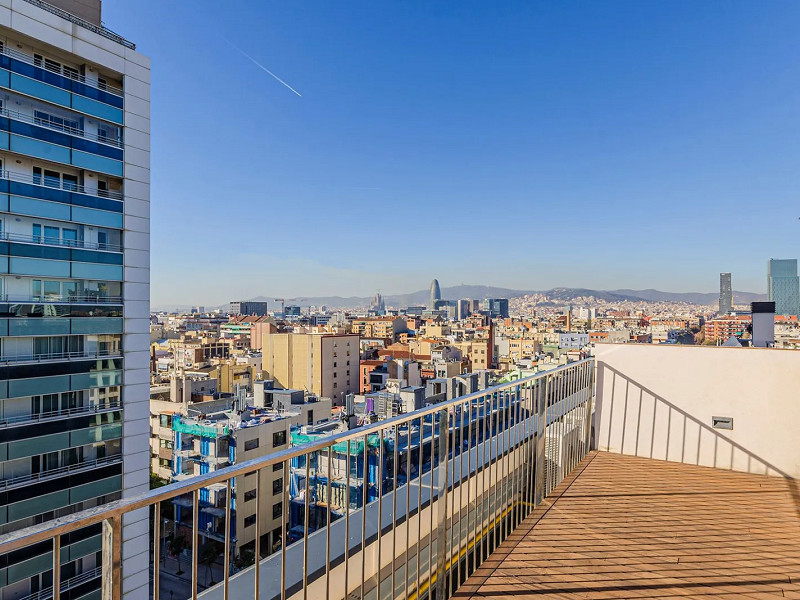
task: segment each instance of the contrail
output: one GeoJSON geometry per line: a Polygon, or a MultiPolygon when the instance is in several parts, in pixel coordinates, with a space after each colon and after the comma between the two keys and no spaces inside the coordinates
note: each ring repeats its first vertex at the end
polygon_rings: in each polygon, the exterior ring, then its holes
{"type": "Polygon", "coordinates": [[[229,40],[225,39],[226,42],[257,66],[275,79],[287,88],[301,98],[303,96],[300,93],[286,82],[279,77],[243,50],[231,42],[229,40]]]}

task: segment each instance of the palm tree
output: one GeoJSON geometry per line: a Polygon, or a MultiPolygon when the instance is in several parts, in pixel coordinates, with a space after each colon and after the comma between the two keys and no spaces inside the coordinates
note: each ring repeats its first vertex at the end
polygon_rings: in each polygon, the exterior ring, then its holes
{"type": "Polygon", "coordinates": [[[215,585],[213,578],[213,574],[211,571],[211,567],[216,561],[219,555],[219,552],[215,542],[209,541],[201,547],[199,556],[198,557],[199,562],[207,567],[207,578],[206,576],[207,586],[211,586],[215,585]],[[210,584],[208,582],[210,578],[210,584]]]}
{"type": "Polygon", "coordinates": [[[178,570],[175,575],[179,575],[183,573],[181,566],[180,558],[183,551],[189,547],[189,541],[183,536],[174,536],[169,538],[167,543],[171,554],[176,557],[178,564],[178,570]]]}

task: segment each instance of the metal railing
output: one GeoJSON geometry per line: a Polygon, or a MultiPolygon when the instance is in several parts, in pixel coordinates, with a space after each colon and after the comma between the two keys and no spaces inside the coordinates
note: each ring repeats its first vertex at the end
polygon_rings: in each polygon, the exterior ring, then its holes
{"type": "Polygon", "coordinates": [[[99,350],[94,352],[84,351],[73,351],[63,352],[41,353],[25,355],[0,356],[0,364],[28,362],[32,362],[36,363],[41,362],[55,361],[73,359],[85,359],[115,357],[121,356],[122,351],[118,349],[113,350],[99,350]]]}
{"type": "Polygon", "coordinates": [[[40,186],[46,188],[55,189],[110,199],[119,200],[123,199],[123,193],[115,190],[87,189],[85,186],[53,178],[30,174],[4,170],[0,172],[0,178],[18,182],[40,186]]]}
{"type": "Polygon", "coordinates": [[[93,294],[86,290],[81,294],[76,294],[58,295],[48,294],[44,295],[20,294],[0,294],[0,301],[4,302],[21,303],[52,303],[75,304],[122,304],[124,299],[120,296],[115,296],[103,295],[98,292],[93,294]]]}
{"type": "MultiPolygon", "coordinates": [[[[222,583],[203,592],[203,599],[251,597],[273,600],[358,597],[419,599],[423,596],[443,599],[452,594],[588,452],[590,443],[595,359],[591,358],[434,405],[364,427],[326,437],[92,509],[0,536],[0,553],[5,554],[24,547],[50,541],[54,564],[58,564],[62,535],[90,525],[103,524],[103,598],[122,598],[122,575],[121,554],[122,517],[143,507],[151,510],[152,598],[161,597],[162,543],[162,502],[175,501],[175,510],[191,510],[190,514],[176,514],[172,540],[186,535],[191,557],[190,598],[199,597],[201,489],[225,487],[225,498],[251,474],[255,483],[254,525],[242,532],[231,527],[232,501],[225,501],[222,583]],[[235,539],[245,545],[248,530],[256,541],[256,563],[231,573],[235,539]],[[274,533],[264,511],[281,501],[280,536],[267,548],[259,541],[274,533]],[[276,478],[282,478],[277,495],[273,495],[276,478]]],[[[238,494],[236,513],[245,513],[244,494],[238,494]]],[[[53,588],[60,588],[56,569],[53,588]]]]}
{"type": "Polygon", "coordinates": [[[82,461],[78,463],[41,471],[36,473],[31,473],[8,478],[0,480],[0,490],[4,490],[18,487],[29,484],[60,477],[64,475],[78,472],[110,464],[117,464],[122,462],[122,455],[118,454],[97,459],[82,461]]]}
{"type": "MultiPolygon", "coordinates": [[[[62,582],[60,588],[62,592],[76,587],[101,576],[102,572],[102,567],[94,567],[62,582]]],[[[19,600],[48,600],[53,598],[53,587],[48,587],[18,599],[19,600]]]]}
{"type": "Polygon", "coordinates": [[[135,44],[127,40],[118,34],[103,26],[98,26],[90,22],[80,18],[66,11],[41,0],[25,0],[29,3],[78,25],[135,51],[135,44]]]}
{"type": "Polygon", "coordinates": [[[4,108],[0,108],[0,115],[8,117],[15,120],[42,127],[62,133],[87,139],[122,149],[124,146],[120,139],[89,133],[82,129],[61,124],[55,123],[48,119],[44,119],[24,113],[4,108]]]}
{"type": "Polygon", "coordinates": [[[29,423],[36,423],[48,421],[65,417],[107,412],[121,408],[121,403],[117,400],[93,404],[88,403],[82,406],[65,409],[49,411],[45,411],[33,414],[29,414],[0,417],[0,428],[12,427],[29,423]]]}
{"type": "Polygon", "coordinates": [[[0,240],[13,241],[45,245],[51,245],[62,246],[81,249],[93,249],[102,251],[117,252],[123,252],[123,246],[105,243],[90,242],[83,240],[77,240],[64,239],[60,237],[49,236],[45,234],[37,235],[22,234],[7,232],[2,232],[0,235],[0,240]]]}

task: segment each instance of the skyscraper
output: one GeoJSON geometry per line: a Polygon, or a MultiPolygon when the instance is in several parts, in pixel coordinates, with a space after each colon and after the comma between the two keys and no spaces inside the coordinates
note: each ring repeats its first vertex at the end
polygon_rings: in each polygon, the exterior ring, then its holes
{"type": "Polygon", "coordinates": [[[779,315],[800,315],[800,280],[798,276],[798,259],[768,259],[768,293],[769,301],[775,302],[775,313],[779,315]]]}
{"type": "MultiPolygon", "coordinates": [[[[149,489],[149,178],[150,62],[133,44],[102,26],[100,0],[56,0],[52,5],[32,0],[2,1],[0,33],[0,225],[0,273],[2,357],[0,364],[0,404],[5,425],[0,431],[0,459],[4,482],[0,506],[0,532],[7,532],[149,489]]],[[[88,528],[61,538],[61,591],[71,597],[99,595],[100,528],[88,528]]],[[[3,598],[45,594],[51,577],[50,548],[32,549],[24,555],[3,557],[3,598]]],[[[126,540],[148,524],[147,510],[131,514],[122,522],[126,540]]],[[[136,554],[127,546],[122,557],[126,563],[147,565],[147,544],[136,554]]],[[[140,595],[148,594],[146,577],[140,595]]]]}
{"type": "Polygon", "coordinates": [[[433,279],[430,288],[429,310],[436,310],[436,302],[441,299],[441,293],[439,283],[437,279],[433,279]]]}
{"type": "Polygon", "coordinates": [[[731,273],[720,273],[720,283],[719,306],[719,313],[723,314],[727,314],[731,312],[733,308],[732,298],[732,290],[731,273]]]}

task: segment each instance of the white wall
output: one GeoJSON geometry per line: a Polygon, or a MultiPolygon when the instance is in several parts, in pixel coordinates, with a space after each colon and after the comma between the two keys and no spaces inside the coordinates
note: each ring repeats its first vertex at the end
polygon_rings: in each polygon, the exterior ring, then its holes
{"type": "Polygon", "coordinates": [[[625,454],[755,473],[800,477],[800,352],[761,348],[741,348],[599,344],[595,350],[597,361],[597,392],[595,422],[595,442],[598,449],[625,454]],[[712,428],[712,417],[733,417],[733,430],[712,428]]]}

